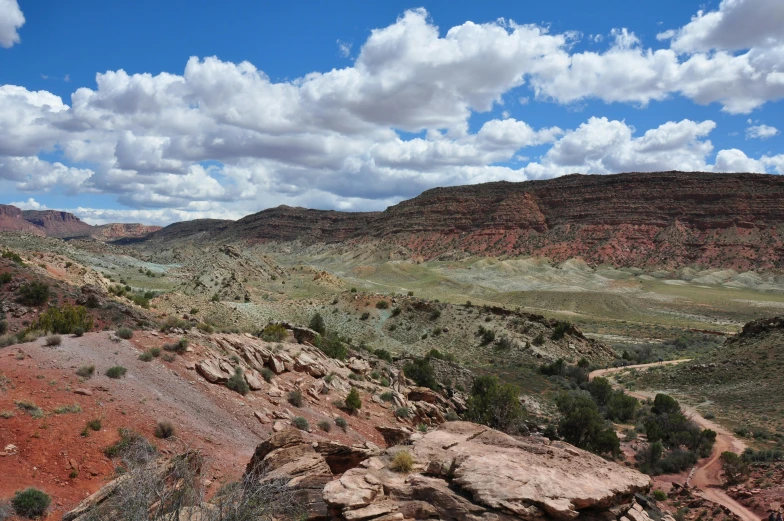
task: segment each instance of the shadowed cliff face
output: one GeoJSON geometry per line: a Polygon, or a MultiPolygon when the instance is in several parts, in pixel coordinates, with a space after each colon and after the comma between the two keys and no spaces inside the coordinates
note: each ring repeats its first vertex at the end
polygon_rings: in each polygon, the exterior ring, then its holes
{"type": "MultiPolygon", "coordinates": [[[[411,255],[431,260],[449,252],[483,255],[535,255],[560,261],[579,256],[590,262],[627,266],[651,266],[674,267],[692,265],[746,269],[783,267],[784,236],[779,230],[784,221],[784,177],[771,175],[664,172],[596,176],[572,175],[550,180],[515,183],[503,182],[433,189],[381,212],[350,213],[301,209],[282,206],[253,214],[238,221],[198,231],[200,240],[268,242],[299,242],[303,244],[347,244],[378,243],[407,249],[411,255]]],[[[165,239],[166,228],[158,237],[165,239]]]]}

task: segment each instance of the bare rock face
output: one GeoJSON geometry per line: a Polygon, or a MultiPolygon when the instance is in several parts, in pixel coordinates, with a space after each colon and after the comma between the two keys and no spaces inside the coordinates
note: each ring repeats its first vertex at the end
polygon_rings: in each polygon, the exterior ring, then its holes
{"type": "MultiPolygon", "coordinates": [[[[684,172],[657,172],[610,175],[570,175],[544,181],[500,182],[432,189],[380,212],[344,212],[311,210],[281,206],[250,215],[234,222],[192,229],[191,238],[218,241],[242,239],[257,242],[348,245],[370,243],[387,248],[397,256],[418,259],[471,255],[527,255],[545,257],[559,262],[578,257],[590,263],[635,266],[681,267],[696,264],[746,270],[784,267],[781,250],[784,245],[784,178],[775,175],[684,172]]],[[[164,239],[183,227],[180,223],[152,236],[164,239]]]]}
{"type": "Polygon", "coordinates": [[[434,508],[436,516],[442,519],[466,520],[487,519],[548,519],[569,520],[577,518],[583,510],[593,513],[604,511],[630,500],[635,493],[649,489],[651,482],[647,476],[563,443],[552,443],[535,438],[515,438],[482,426],[466,422],[448,422],[413,443],[411,450],[417,472],[407,476],[391,471],[389,465],[393,454],[402,447],[391,448],[383,458],[369,458],[360,466],[347,472],[324,488],[324,499],[334,513],[346,519],[361,519],[375,517],[372,513],[408,512],[422,508],[417,502],[424,502],[434,508]]]}

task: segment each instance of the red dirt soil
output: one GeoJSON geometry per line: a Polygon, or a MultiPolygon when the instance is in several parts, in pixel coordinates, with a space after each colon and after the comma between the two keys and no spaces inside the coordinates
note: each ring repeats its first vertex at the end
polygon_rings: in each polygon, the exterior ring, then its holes
{"type": "MultiPolygon", "coordinates": [[[[10,454],[0,456],[0,498],[10,498],[14,492],[29,486],[40,488],[54,497],[48,519],[56,520],[113,477],[114,465],[103,453],[104,448],[118,440],[117,428],[131,428],[154,442],[163,453],[175,453],[187,448],[201,450],[209,459],[204,478],[213,482],[212,491],[222,482],[234,480],[241,476],[257,444],[269,435],[273,423],[261,424],[254,415],[254,411],[288,409],[310,421],[313,437],[328,438],[345,443],[362,443],[370,441],[384,447],[384,442],[374,425],[396,423],[392,412],[363,396],[363,409],[359,416],[350,417],[348,432],[334,427],[330,433],[319,431],[315,426],[320,419],[331,419],[341,412],[331,404],[334,396],[324,395],[317,401],[307,394],[302,408],[295,408],[284,401],[276,406],[263,390],[242,397],[223,386],[209,384],[186,366],[205,348],[194,342],[190,352],[168,363],[159,358],[149,362],[139,361],[138,356],[142,350],[175,341],[179,338],[151,332],[137,332],[131,341],[112,341],[110,332],[86,333],[83,337],[62,336],[62,346],[46,347],[43,339],[0,350],[0,375],[5,383],[0,388],[0,411],[12,411],[14,416],[7,419],[0,418],[0,455],[9,443],[18,448],[10,454]],[[176,429],[176,439],[162,441],[154,438],[155,424],[163,419],[172,422],[176,429]],[[14,404],[19,401],[33,402],[46,413],[44,418],[36,419],[14,404]],[[119,364],[129,370],[124,378],[116,380],[105,377],[106,368],[119,364]],[[83,381],[74,372],[79,366],[95,364],[95,376],[83,381]],[[101,430],[82,437],[86,421],[101,418],[101,430]],[[55,414],[55,407],[78,404],[83,411],[76,413],[55,414]],[[92,396],[76,394],[76,389],[86,389],[92,396]],[[70,477],[74,469],[79,475],[70,477]]],[[[292,388],[295,381],[312,377],[294,372],[277,376],[277,386],[283,390],[292,388]]]]}

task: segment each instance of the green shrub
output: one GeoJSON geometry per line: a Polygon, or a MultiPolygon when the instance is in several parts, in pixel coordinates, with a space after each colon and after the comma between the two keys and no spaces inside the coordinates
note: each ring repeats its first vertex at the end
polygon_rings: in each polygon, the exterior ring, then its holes
{"type": "Polygon", "coordinates": [[[109,368],[106,372],[106,376],[113,379],[118,379],[124,377],[127,372],[127,368],[120,366],[114,366],[109,368]]]}
{"type": "Polygon", "coordinates": [[[109,458],[118,458],[129,459],[133,463],[144,463],[150,461],[157,453],[157,449],[143,436],[130,429],[125,428],[121,428],[117,430],[121,439],[104,449],[105,456],[109,458]]]}
{"type": "Polygon", "coordinates": [[[81,406],[77,403],[72,405],[60,406],[55,408],[53,412],[56,414],[80,413],[82,410],[81,406]]]}
{"type": "Polygon", "coordinates": [[[536,346],[541,346],[546,342],[542,333],[539,333],[532,341],[532,343],[536,346]]]}
{"type": "Polygon", "coordinates": [[[54,306],[49,308],[39,316],[37,320],[31,325],[30,329],[34,329],[61,334],[71,334],[78,328],[83,331],[92,329],[93,323],[93,319],[87,312],[86,308],[82,306],[73,306],[66,302],[62,307],[54,306]]]}
{"type": "Polygon", "coordinates": [[[459,421],[460,419],[459,415],[453,410],[451,409],[450,408],[445,416],[446,421],[459,421]]]}
{"type": "Polygon", "coordinates": [[[430,317],[429,315],[430,320],[434,321],[440,318],[441,314],[441,311],[438,309],[436,309],[431,312],[430,317]]]}
{"type": "Polygon", "coordinates": [[[16,492],[11,501],[13,508],[17,515],[31,519],[43,516],[51,502],[50,496],[42,491],[32,487],[21,491],[16,492]]]}
{"type": "Polygon", "coordinates": [[[317,332],[318,334],[323,336],[326,332],[326,327],[325,322],[323,318],[320,313],[316,313],[311,319],[309,324],[309,328],[317,332]]]}
{"type": "Polygon", "coordinates": [[[323,336],[319,335],[314,342],[316,346],[326,355],[334,359],[345,360],[348,355],[348,351],[343,340],[335,332],[330,332],[323,336]]]}
{"type": "Polygon", "coordinates": [[[149,362],[152,361],[153,357],[152,353],[148,350],[141,353],[138,357],[138,359],[145,362],[149,362]]]}
{"type": "Polygon", "coordinates": [[[20,287],[17,294],[20,302],[28,306],[42,306],[50,299],[50,289],[48,284],[36,281],[32,281],[24,284],[20,287]]]}
{"type": "Polygon", "coordinates": [[[159,357],[161,353],[161,348],[159,347],[152,347],[148,349],[148,352],[155,358],[159,357]]]}
{"type": "Polygon", "coordinates": [[[656,489],[658,490],[654,490],[652,494],[655,500],[660,501],[664,501],[667,499],[667,495],[664,491],[660,490],[656,489]]]}
{"type": "Polygon", "coordinates": [[[2,257],[6,259],[10,259],[11,260],[17,264],[21,265],[25,265],[21,257],[16,253],[12,251],[8,250],[7,250],[2,253],[2,257]]]}
{"type": "Polygon", "coordinates": [[[351,414],[355,413],[362,408],[362,403],[360,395],[358,391],[355,387],[352,387],[350,391],[345,400],[345,407],[351,414]]]}
{"type": "Polygon", "coordinates": [[[381,300],[377,302],[375,306],[376,308],[381,310],[388,309],[389,307],[389,303],[385,300],[381,300]]]}
{"type": "Polygon", "coordinates": [[[85,331],[84,328],[80,327],[75,327],[72,332],[72,334],[76,337],[81,337],[83,336],[85,331]]]}
{"type": "Polygon", "coordinates": [[[420,359],[416,359],[411,362],[406,363],[403,367],[403,371],[406,377],[410,378],[415,381],[418,386],[427,387],[435,390],[438,386],[436,381],[434,369],[427,359],[422,358],[420,359]]]}
{"type": "Polygon", "coordinates": [[[393,361],[391,353],[387,350],[382,348],[380,348],[373,351],[373,354],[380,359],[384,360],[391,363],[393,361]]]}
{"type": "Polygon", "coordinates": [[[399,418],[408,419],[411,415],[411,409],[407,407],[403,406],[404,407],[400,407],[395,410],[395,416],[399,418]]]}
{"type": "Polygon", "coordinates": [[[159,421],[156,425],[154,432],[155,437],[162,439],[166,439],[170,438],[175,435],[175,429],[172,423],[168,421],[159,421]]]}
{"type": "Polygon", "coordinates": [[[100,430],[102,426],[102,422],[101,419],[93,419],[86,422],[86,429],[88,429],[96,432],[100,430]]]}
{"type": "Polygon", "coordinates": [[[392,402],[394,399],[394,394],[390,391],[389,391],[382,393],[380,396],[381,400],[385,401],[386,402],[392,402]]]}
{"type": "Polygon", "coordinates": [[[288,402],[292,405],[296,407],[302,407],[303,403],[303,396],[301,391],[295,389],[289,392],[288,397],[288,402]]]}
{"type": "Polygon", "coordinates": [[[183,354],[186,352],[189,345],[189,340],[183,336],[180,340],[175,343],[169,343],[164,345],[164,349],[168,351],[174,352],[178,354],[183,354]]]}
{"type": "Polygon", "coordinates": [[[477,377],[474,382],[467,404],[466,418],[471,421],[485,425],[498,430],[511,432],[516,429],[524,414],[524,409],[519,400],[520,390],[513,385],[501,383],[496,376],[485,375],[477,377]]]}
{"type": "Polygon", "coordinates": [[[428,427],[426,424],[422,423],[418,425],[417,428],[419,432],[425,433],[428,431],[428,427]]]}
{"type": "MultiPolygon", "coordinates": [[[[4,335],[7,333],[9,326],[8,321],[4,319],[0,320],[0,335],[4,335]]],[[[6,346],[2,346],[0,347],[4,347],[6,346]]]]}
{"type": "Polygon", "coordinates": [[[293,418],[292,423],[297,429],[305,431],[309,431],[310,427],[308,421],[303,417],[298,417],[300,416],[293,418]]]}
{"type": "Polygon", "coordinates": [[[370,317],[370,313],[368,312],[363,312],[360,317],[360,320],[368,320],[370,317]]]}
{"type": "Polygon", "coordinates": [[[736,484],[742,482],[748,477],[750,470],[748,464],[743,461],[741,457],[734,453],[729,451],[726,451],[721,454],[720,458],[725,477],[727,484],[736,484]]]}
{"type": "Polygon", "coordinates": [[[9,272],[4,272],[0,274],[0,285],[3,285],[9,283],[13,278],[12,274],[9,272]]]}
{"type": "Polygon", "coordinates": [[[132,338],[134,333],[133,330],[127,327],[122,327],[118,329],[117,328],[116,335],[120,338],[125,339],[127,340],[132,338]]]}
{"type": "Polygon", "coordinates": [[[344,432],[348,429],[348,424],[347,420],[341,417],[339,417],[334,420],[336,425],[341,428],[344,432]]]}
{"type": "Polygon", "coordinates": [[[262,339],[268,342],[280,342],[286,339],[288,335],[288,332],[285,327],[279,324],[270,324],[262,330],[261,335],[262,339]]]}
{"type": "Polygon", "coordinates": [[[95,365],[85,365],[87,366],[82,366],[77,369],[76,372],[77,375],[83,378],[88,378],[92,377],[95,371],[95,365]]]}
{"type": "Polygon", "coordinates": [[[329,421],[325,420],[320,420],[317,425],[322,431],[326,432],[330,432],[332,428],[332,424],[329,421]]]}
{"type": "Polygon", "coordinates": [[[356,293],[357,291],[358,290],[354,287],[353,286],[350,290],[351,293],[356,293]]]}
{"type": "Polygon", "coordinates": [[[555,326],[551,335],[551,340],[560,340],[572,329],[572,325],[568,322],[558,321],[555,326]]]}
{"type": "Polygon", "coordinates": [[[235,371],[234,375],[229,378],[226,384],[227,388],[228,388],[242,395],[247,395],[250,390],[249,386],[246,381],[244,375],[243,371],[241,367],[235,367],[235,371]]]}
{"type": "Polygon", "coordinates": [[[43,418],[45,415],[43,410],[39,408],[36,404],[32,402],[22,401],[16,401],[15,404],[18,408],[28,413],[32,418],[37,419],[43,418]]]}
{"type": "Polygon", "coordinates": [[[273,379],[275,375],[275,374],[270,368],[266,367],[264,367],[261,371],[261,375],[264,379],[266,382],[270,383],[273,379]]]}
{"type": "Polygon", "coordinates": [[[395,317],[401,314],[402,311],[400,307],[394,307],[391,312],[391,316],[395,317]]]}
{"type": "Polygon", "coordinates": [[[414,463],[412,455],[407,451],[398,451],[394,456],[390,464],[390,469],[396,472],[403,473],[408,473],[412,470],[414,463]]]}
{"type": "Polygon", "coordinates": [[[48,346],[52,347],[61,345],[62,341],[62,338],[58,335],[51,335],[46,338],[45,342],[46,346],[48,346]]]}
{"type": "Polygon", "coordinates": [[[572,392],[559,395],[556,399],[556,404],[561,414],[561,418],[558,429],[559,434],[569,443],[576,446],[597,454],[608,454],[615,455],[620,451],[620,442],[611,424],[609,424],[602,418],[597,405],[588,393],[580,392],[572,392]]]}

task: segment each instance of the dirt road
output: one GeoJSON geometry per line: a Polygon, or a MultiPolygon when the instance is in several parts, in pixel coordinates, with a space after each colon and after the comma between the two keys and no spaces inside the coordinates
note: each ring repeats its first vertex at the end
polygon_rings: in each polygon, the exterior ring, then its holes
{"type": "MultiPolygon", "coordinates": [[[[724,506],[740,517],[741,521],[760,521],[759,517],[748,509],[727,495],[722,488],[720,456],[722,452],[731,451],[740,454],[745,450],[746,445],[727,430],[702,416],[694,407],[682,405],[683,412],[703,429],[712,429],[718,434],[710,457],[700,461],[688,480],[687,485],[698,489],[704,498],[724,506]]],[[[673,365],[691,361],[684,359],[614,368],[603,369],[594,371],[589,374],[589,380],[599,377],[604,377],[631,369],[644,370],[665,365],[673,365]]],[[[623,390],[629,394],[641,400],[655,398],[655,392],[633,391],[623,390]]]]}

